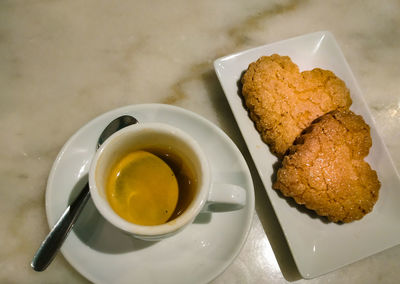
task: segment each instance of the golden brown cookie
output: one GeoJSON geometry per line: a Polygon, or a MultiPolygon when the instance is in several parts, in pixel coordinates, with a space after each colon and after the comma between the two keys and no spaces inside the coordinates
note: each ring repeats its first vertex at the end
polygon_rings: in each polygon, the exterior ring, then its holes
{"type": "Polygon", "coordinates": [[[278,156],[282,156],[293,143],[296,137],[317,118],[328,112],[338,109],[347,109],[351,104],[351,98],[344,82],[337,77],[330,71],[316,68],[310,71],[299,72],[298,66],[292,62],[289,57],[275,54],[270,56],[263,56],[255,62],[251,63],[242,78],[242,93],[251,118],[255,123],[257,129],[260,133],[262,138],[278,156]]]}
{"type": "Polygon", "coordinates": [[[346,111],[335,111],[327,114],[316,120],[296,141],[289,151],[288,155],[284,158],[282,168],[278,169],[277,180],[272,187],[281,191],[285,196],[292,197],[299,204],[303,204],[310,209],[334,222],[349,222],[360,219],[372,210],[378,198],[380,183],[376,173],[363,158],[367,155],[372,144],[369,127],[364,121],[362,117],[348,110],[346,111]]]}

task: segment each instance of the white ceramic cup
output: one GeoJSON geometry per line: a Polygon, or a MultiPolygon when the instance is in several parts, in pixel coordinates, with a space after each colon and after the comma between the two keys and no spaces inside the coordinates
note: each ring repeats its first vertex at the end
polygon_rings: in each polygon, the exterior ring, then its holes
{"type": "Polygon", "coordinates": [[[246,203],[246,191],[241,187],[230,184],[216,184],[212,182],[212,172],[206,156],[199,145],[190,135],[179,129],[166,124],[158,123],[140,123],[126,127],[115,133],[106,140],[98,150],[92,162],[89,172],[89,183],[91,196],[96,207],[103,217],[116,227],[138,238],[145,240],[159,240],[170,236],[178,232],[191,223],[200,212],[220,212],[238,210],[244,207],[246,203]],[[151,148],[167,148],[184,159],[192,169],[197,180],[197,185],[194,196],[190,204],[182,214],[169,222],[160,225],[146,226],[134,224],[120,217],[112,208],[107,199],[105,186],[107,176],[111,168],[117,161],[130,152],[151,148]]]}

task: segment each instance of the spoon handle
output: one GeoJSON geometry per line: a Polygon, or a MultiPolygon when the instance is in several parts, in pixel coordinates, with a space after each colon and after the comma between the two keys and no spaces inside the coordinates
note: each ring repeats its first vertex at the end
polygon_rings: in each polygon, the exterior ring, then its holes
{"type": "Polygon", "coordinates": [[[66,209],[55,225],[49,233],[46,238],[42,243],[35,255],[31,263],[31,267],[36,271],[42,271],[46,269],[53,259],[66,238],[73,226],[79,214],[90,197],[89,186],[87,182],[85,186],[82,190],[78,196],[66,209]]]}

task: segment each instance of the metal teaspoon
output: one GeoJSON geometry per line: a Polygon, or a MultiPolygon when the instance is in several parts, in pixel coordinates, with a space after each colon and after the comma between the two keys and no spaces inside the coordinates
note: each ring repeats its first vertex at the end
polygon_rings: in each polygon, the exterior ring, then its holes
{"type": "MultiPolygon", "coordinates": [[[[87,182],[86,184],[77,197],[66,209],[40,246],[32,260],[31,267],[36,271],[41,271],[45,270],[54,258],[76,221],[80,213],[90,197],[89,186],[87,182]]],[[[111,135],[124,127],[134,124],[138,122],[134,117],[127,115],[123,115],[113,120],[103,131],[98,139],[97,148],[111,135]]]]}

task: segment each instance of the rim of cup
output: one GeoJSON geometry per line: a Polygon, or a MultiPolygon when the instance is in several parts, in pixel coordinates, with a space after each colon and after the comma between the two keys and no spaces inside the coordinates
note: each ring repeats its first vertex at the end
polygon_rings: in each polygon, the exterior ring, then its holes
{"type": "Polygon", "coordinates": [[[206,157],[200,146],[195,139],[181,129],[166,124],[148,122],[150,123],[140,123],[123,128],[109,137],[98,149],[92,161],[89,171],[89,184],[91,196],[97,209],[106,220],[116,227],[128,233],[141,237],[148,237],[167,236],[176,232],[192,222],[200,212],[207,200],[209,189],[211,185],[211,171],[206,157]],[[187,146],[194,155],[188,158],[198,164],[198,170],[200,173],[195,173],[198,179],[197,191],[194,198],[182,214],[174,219],[163,224],[157,225],[147,226],[135,224],[124,219],[117,214],[111,207],[108,201],[105,192],[105,188],[99,188],[97,182],[96,173],[99,161],[107,151],[111,151],[118,141],[131,138],[133,140],[141,135],[149,135],[149,130],[156,135],[167,135],[179,140],[187,146]],[[201,174],[201,178],[197,176],[201,174]]]}

